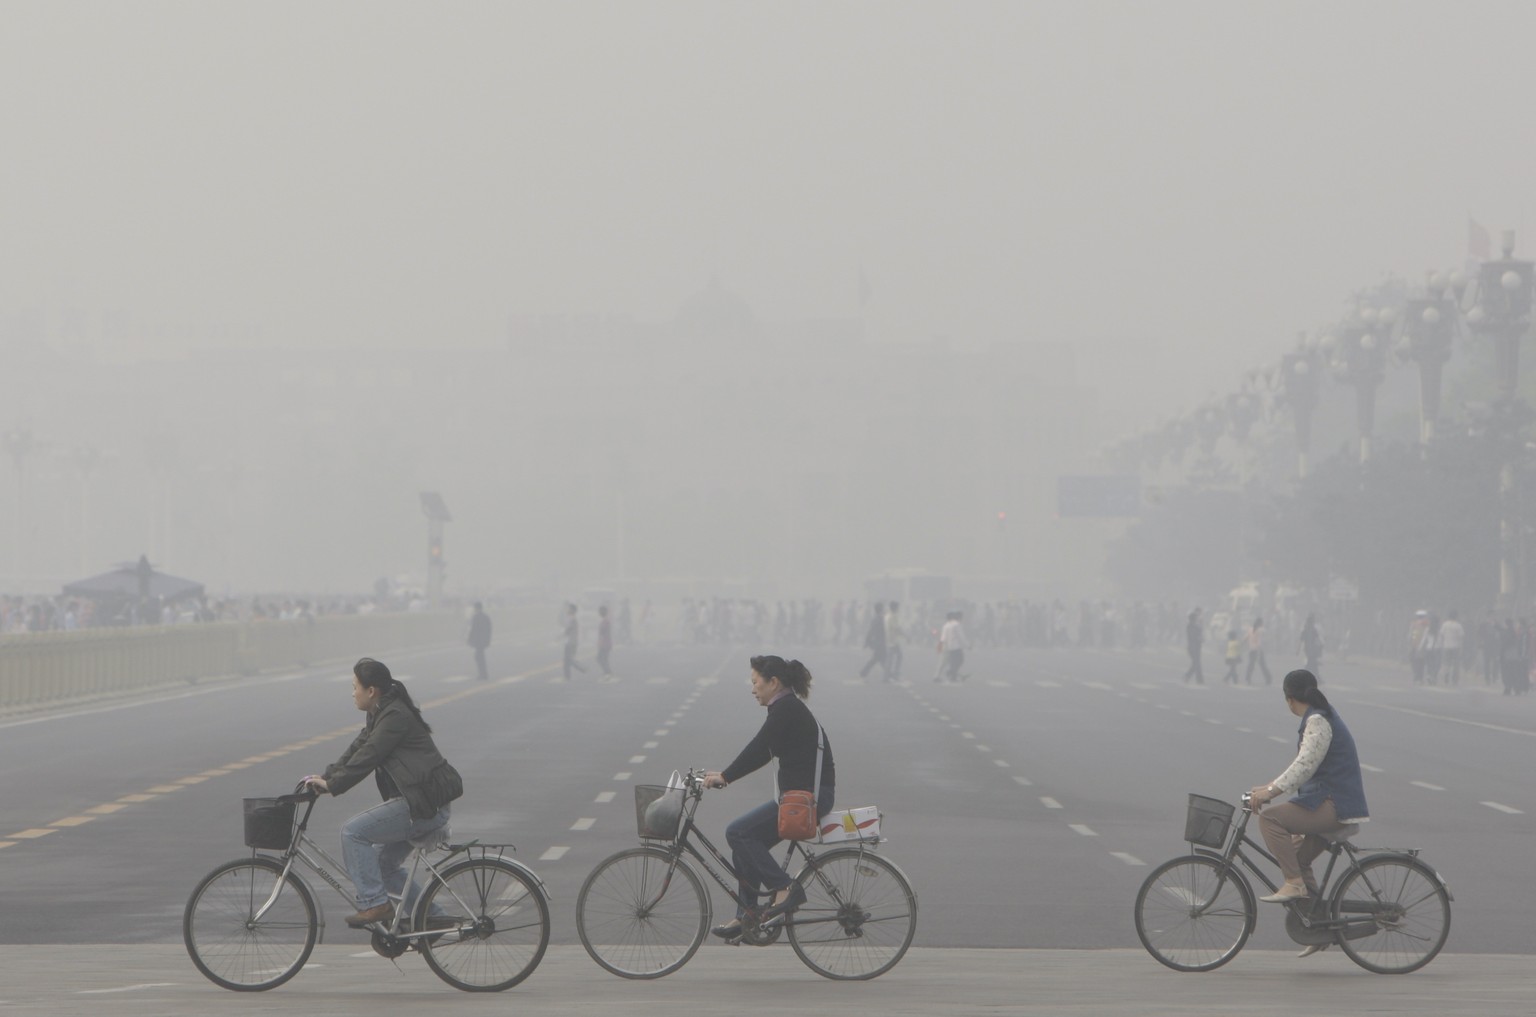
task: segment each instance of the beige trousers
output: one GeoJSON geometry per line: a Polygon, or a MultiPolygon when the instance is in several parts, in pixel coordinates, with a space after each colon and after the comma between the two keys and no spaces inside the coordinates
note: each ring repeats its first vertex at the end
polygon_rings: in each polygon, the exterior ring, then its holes
{"type": "Polygon", "coordinates": [[[1317,834],[1332,831],[1340,825],[1333,802],[1330,798],[1313,810],[1291,802],[1267,805],[1260,813],[1259,824],[1266,846],[1279,863],[1286,880],[1303,880],[1313,895],[1318,891],[1310,863],[1325,849],[1327,841],[1317,834]]]}

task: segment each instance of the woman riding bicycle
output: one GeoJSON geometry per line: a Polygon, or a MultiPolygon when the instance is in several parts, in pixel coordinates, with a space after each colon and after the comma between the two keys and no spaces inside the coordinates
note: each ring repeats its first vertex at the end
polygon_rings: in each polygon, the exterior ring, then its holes
{"type": "MultiPolygon", "coordinates": [[[[1284,772],[1271,783],[1251,790],[1251,803],[1256,810],[1283,794],[1297,792],[1288,802],[1263,809],[1258,822],[1267,846],[1281,867],[1286,882],[1275,893],[1259,899],[1266,902],[1284,902],[1316,895],[1318,886],[1310,864],[1327,846],[1323,835],[1337,832],[1339,827],[1368,820],[1361,769],[1353,736],[1318,687],[1316,677],[1309,671],[1301,669],[1290,671],[1282,681],[1287,707],[1303,720],[1298,730],[1299,748],[1296,758],[1284,772]]],[[[1316,951],[1310,947],[1302,956],[1316,951]]]]}
{"type": "MultiPolygon", "coordinates": [[[[798,790],[816,793],[818,747],[822,753],[817,808],[818,819],[833,810],[835,771],[830,745],[804,700],[809,696],[812,676],[803,663],[771,655],[751,657],[751,694],[768,712],[766,722],[733,762],[722,771],[707,771],[704,786],[720,789],[757,770],[774,758],[779,759],[778,791],[798,790]]],[[[740,896],[744,902],[759,898],[759,886],[768,891],[773,901],[760,917],[764,922],[795,911],[805,900],[804,892],[772,857],[772,849],[778,842],[778,802],[770,801],[739,817],[727,827],[726,838],[733,851],[733,866],[740,878],[740,896]]],[[[739,909],[736,918],[711,930],[715,935],[736,943],[742,936],[743,910],[739,909]]]]}
{"type": "Polygon", "coordinates": [[[342,828],[343,861],[356,890],[358,911],[344,919],[353,928],[390,921],[394,913],[389,894],[405,895],[402,905],[410,909],[403,863],[411,851],[410,842],[446,825],[450,814],[449,803],[463,794],[459,773],[442,757],[431,737],[431,731],[403,684],[393,678],[386,664],[364,657],[354,665],[353,697],[356,707],[367,714],[363,730],[337,762],[327,767],[323,775],[305,779],[309,788],[339,796],[372,772],[384,802],[353,817],[342,828]]]}

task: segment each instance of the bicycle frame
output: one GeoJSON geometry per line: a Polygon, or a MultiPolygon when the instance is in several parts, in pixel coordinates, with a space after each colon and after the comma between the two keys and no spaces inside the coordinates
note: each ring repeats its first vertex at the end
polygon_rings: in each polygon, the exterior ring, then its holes
{"type": "MultiPolygon", "coordinates": [[[[1381,903],[1381,891],[1371,883],[1368,873],[1361,880],[1373,895],[1373,900],[1351,899],[1339,901],[1339,917],[1334,917],[1329,912],[1332,903],[1327,892],[1333,881],[1333,874],[1341,853],[1349,856],[1349,864],[1338,878],[1359,870],[1362,859],[1386,856],[1418,857],[1418,849],[1377,850],[1356,848],[1346,840],[1329,840],[1325,849],[1330,859],[1308,908],[1287,904],[1304,926],[1344,930],[1346,937],[1357,925],[1361,936],[1375,931],[1375,916],[1396,906],[1381,903]]],[[[1229,835],[1224,850],[1218,851],[1196,847],[1193,853],[1223,860],[1225,864],[1218,887],[1225,881],[1227,870],[1237,871],[1233,861],[1239,862],[1272,893],[1280,889],[1242,848],[1247,847],[1278,869],[1281,865],[1270,852],[1247,834],[1246,829],[1253,812],[1244,795],[1241,820],[1229,835]]],[[[1450,900],[1449,886],[1444,886],[1450,900]]]]}
{"type": "MultiPolygon", "coordinates": [[[[746,903],[732,886],[710,863],[710,858],[740,883],[743,878],[694,821],[694,815],[702,799],[702,788],[687,792],[687,800],[676,838],[664,849],[671,857],[674,869],[685,853],[693,857],[736,905],[749,915],[755,914],[756,900],[751,904],[746,903]],[[708,858],[692,843],[695,835],[708,852],[708,858]]],[[[804,842],[790,841],[786,850],[783,866],[786,870],[797,853],[801,856],[807,866],[815,862],[817,856],[804,842]]],[[[841,889],[821,876],[822,887],[839,906],[843,903],[841,889]]],[[[665,895],[671,883],[671,869],[654,899],[646,907],[654,907],[665,895]]],[[[861,854],[868,848],[873,851],[874,843],[861,840],[858,845],[861,854]]],[[[811,921],[799,921],[798,924],[811,924],[811,921]]],[[[837,921],[836,917],[824,920],[837,921]]]]}
{"type": "MultiPolygon", "coordinates": [[[[308,796],[304,813],[296,826],[289,846],[280,857],[283,863],[283,869],[270,895],[252,916],[252,921],[259,921],[278,899],[289,875],[294,873],[294,862],[300,862],[323,880],[350,905],[356,904],[355,888],[351,889],[350,879],[345,886],[316,856],[335,869],[345,872],[345,866],[339,863],[307,835],[307,826],[317,799],[313,796],[308,796]]],[[[492,845],[471,841],[461,845],[450,845],[449,853],[434,863],[420,847],[412,851],[410,868],[405,884],[407,893],[423,868],[436,880],[443,882],[438,867],[457,855],[476,847],[483,849],[502,848],[509,845],[492,845]]],[[[383,934],[400,940],[411,940],[441,933],[428,930],[401,932],[402,921],[409,921],[402,908],[396,908],[390,924],[383,934]]],[[[473,910],[454,892],[455,901],[469,913],[473,910]]],[[[324,923],[323,910],[319,917],[320,940],[323,941],[324,923]]],[[[535,876],[532,881],[542,890],[542,882],[535,876]]]]}

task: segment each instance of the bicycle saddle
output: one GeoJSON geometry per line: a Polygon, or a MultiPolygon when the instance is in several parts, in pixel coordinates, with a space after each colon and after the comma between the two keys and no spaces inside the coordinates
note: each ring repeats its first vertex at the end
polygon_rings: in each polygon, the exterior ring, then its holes
{"type": "Polygon", "coordinates": [[[451,835],[450,824],[446,823],[444,825],[418,838],[413,838],[408,841],[413,847],[420,851],[430,851],[448,845],[451,835]]]}
{"type": "Polygon", "coordinates": [[[1325,840],[1335,843],[1343,842],[1359,832],[1360,828],[1359,824],[1353,823],[1339,826],[1330,831],[1320,834],[1325,840]]]}

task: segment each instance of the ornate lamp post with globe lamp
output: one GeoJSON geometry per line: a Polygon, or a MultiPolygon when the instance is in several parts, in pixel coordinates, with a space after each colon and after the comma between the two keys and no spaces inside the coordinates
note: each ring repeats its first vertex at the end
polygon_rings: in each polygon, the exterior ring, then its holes
{"type": "Polygon", "coordinates": [[[1357,425],[1359,436],[1359,456],[1361,464],[1369,461],[1374,427],[1376,390],[1385,378],[1386,340],[1396,316],[1395,311],[1365,306],[1355,311],[1341,327],[1336,337],[1331,337],[1323,343],[1333,356],[1333,366],[1336,376],[1352,384],[1356,393],[1357,425]]]}
{"type": "Polygon", "coordinates": [[[1506,611],[1516,610],[1523,601],[1520,571],[1519,494],[1517,483],[1517,459],[1521,450],[1517,434],[1524,419],[1518,393],[1518,361],[1520,344],[1532,324],[1533,262],[1513,258],[1515,239],[1513,230],[1503,232],[1502,258],[1483,262],[1479,269],[1475,302],[1465,317],[1472,332],[1495,343],[1498,392],[1494,407],[1492,431],[1501,445],[1500,496],[1500,566],[1499,607],[1506,611]]]}
{"type": "Polygon", "coordinates": [[[1285,400],[1292,408],[1298,452],[1297,479],[1304,479],[1308,473],[1308,459],[1311,441],[1312,417],[1317,405],[1320,378],[1314,347],[1303,338],[1295,351],[1284,355],[1281,361],[1279,384],[1285,400]]]}
{"type": "Polygon", "coordinates": [[[1421,446],[1427,446],[1433,439],[1440,408],[1443,366],[1449,358],[1457,320],[1457,306],[1448,294],[1449,278],[1442,274],[1433,274],[1427,282],[1425,295],[1411,298],[1405,304],[1401,339],[1398,345],[1398,355],[1401,359],[1414,361],[1419,368],[1421,421],[1420,436],[1421,446]]]}

